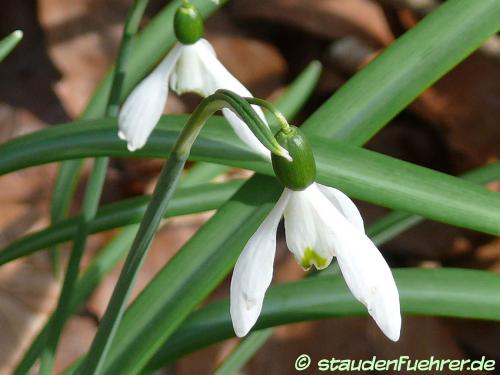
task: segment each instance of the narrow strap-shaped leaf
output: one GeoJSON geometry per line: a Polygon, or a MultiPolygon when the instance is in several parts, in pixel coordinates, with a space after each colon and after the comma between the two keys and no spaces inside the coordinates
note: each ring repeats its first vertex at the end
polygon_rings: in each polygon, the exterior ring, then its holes
{"type": "MultiPolygon", "coordinates": [[[[204,295],[218,284],[230,270],[236,260],[241,249],[270,210],[281,193],[281,188],[273,183],[273,179],[255,175],[240,189],[233,198],[221,207],[218,211],[183,248],[156,276],[153,281],[134,302],[128,310],[117,334],[117,345],[111,350],[110,359],[105,368],[110,371],[129,369],[132,373],[141,368],[143,359],[152,355],[159,346],[172,332],[182,319],[182,315],[196,306],[204,295]],[[148,345],[137,345],[139,336],[141,344],[148,343],[148,345]],[[155,330],[147,329],[154,326],[155,330]],[[260,193],[255,197],[255,191],[260,193]],[[263,191],[262,186],[267,186],[263,191]],[[201,247],[204,251],[200,252],[201,247]]],[[[499,169],[493,169],[491,178],[498,176],[499,169]]]]}
{"type": "MultiPolygon", "coordinates": [[[[184,293],[176,299],[177,314],[173,317],[169,315],[165,316],[161,306],[167,306],[172,301],[169,296],[165,297],[161,296],[161,300],[155,308],[156,312],[152,312],[154,306],[148,305],[149,321],[156,328],[169,327],[169,332],[161,330],[154,335],[150,330],[139,330],[135,332],[140,334],[136,339],[140,337],[142,346],[138,346],[139,357],[142,361],[145,355],[152,353],[160,342],[168,337],[170,332],[178,326],[182,318],[186,316],[188,311],[201,301],[204,295],[208,294],[215,286],[217,282],[212,282],[214,278],[223,277],[224,272],[228,272],[232,264],[225,264],[224,259],[219,258],[220,270],[210,269],[210,274],[202,275],[203,269],[196,269],[191,278],[186,276],[186,285],[192,285],[192,281],[198,281],[203,280],[203,287],[206,288],[205,293],[184,293]],[[143,352],[143,346],[149,346],[146,353],[143,352]],[[184,307],[180,306],[182,303],[184,307]]],[[[144,320],[127,323],[122,325],[120,332],[129,338],[120,342],[120,347],[114,347],[116,357],[106,366],[111,369],[116,365],[115,370],[126,368],[131,369],[140,369],[141,365],[133,362],[133,355],[135,351],[133,345],[133,334],[129,329],[136,329],[135,324],[145,324],[144,320]],[[118,367],[122,364],[126,366],[118,367]],[[131,366],[127,366],[128,362],[131,366]]],[[[242,233],[238,243],[233,244],[233,248],[219,247],[218,251],[211,252],[212,257],[216,255],[219,257],[222,254],[229,256],[228,252],[238,252],[249,237],[242,233]]],[[[131,307],[127,316],[133,316],[141,311],[139,299],[150,301],[155,301],[147,298],[154,292],[155,286],[150,285],[141,295],[131,307]]],[[[366,136],[361,139],[356,139],[356,129],[346,125],[346,130],[349,135],[344,139],[349,140],[355,140],[357,144],[363,144],[369,137],[366,136]]],[[[172,269],[170,262],[154,280],[160,283],[156,285],[165,285],[161,276],[168,278],[170,273],[175,273],[176,269],[172,269]]],[[[258,189],[262,181],[259,181],[260,176],[255,176],[244,187],[258,189]]],[[[461,44],[449,46],[443,44],[441,48],[459,48],[463,47],[468,51],[470,46],[461,44]]],[[[256,222],[248,222],[249,230],[255,230],[260,223],[261,219],[256,222]]],[[[400,94],[396,92],[390,93],[386,93],[386,100],[391,100],[393,96],[400,94]]],[[[243,216],[232,213],[230,222],[235,221],[243,216]]],[[[189,243],[180,253],[188,253],[182,256],[187,256],[190,252],[189,243]]],[[[441,20],[437,23],[444,27],[446,20],[441,12],[441,20]]],[[[201,241],[204,236],[200,231],[196,237],[196,241],[201,241]]],[[[224,208],[218,212],[218,220],[222,220],[221,215],[226,212],[224,208]]],[[[216,221],[215,216],[204,228],[210,227],[216,221]]],[[[252,198],[256,202],[262,196],[255,194],[252,198]]],[[[268,183],[268,189],[276,187],[276,183],[268,183]]],[[[469,15],[470,9],[464,9],[463,15],[469,15]]],[[[265,209],[263,206],[257,206],[254,211],[265,209]]],[[[219,241],[222,241],[226,233],[220,235],[219,241]]],[[[235,240],[233,233],[228,233],[231,239],[235,240]]],[[[382,106],[386,104],[379,101],[378,106],[382,106]]],[[[233,264],[236,258],[236,253],[232,259],[233,264]]],[[[344,108],[337,108],[338,112],[344,110],[344,108]]],[[[277,194],[272,198],[275,202],[277,198],[277,194]]],[[[228,204],[235,203],[232,199],[228,204]]],[[[364,106],[369,108],[369,102],[364,106]]],[[[394,74],[398,73],[396,68],[394,74]]],[[[225,260],[230,262],[230,258],[225,260]]],[[[211,233],[212,238],[215,235],[211,233]]],[[[239,197],[238,193],[235,198],[239,197]]],[[[135,317],[139,318],[140,314],[135,317]]]]}
{"type": "MultiPolygon", "coordinates": [[[[250,332],[233,350],[216,371],[216,375],[231,374],[235,373],[245,365],[250,359],[267,341],[273,335],[273,329],[270,328],[259,331],[250,332]]],[[[377,246],[379,246],[394,238],[406,230],[423,221],[422,217],[417,216],[403,212],[393,211],[375,222],[366,228],[366,233],[377,246]]],[[[484,184],[490,182],[492,178],[495,179],[495,171],[489,166],[468,172],[462,178],[478,183],[484,184]]],[[[333,267],[330,267],[320,273],[324,274],[331,271],[333,267]]],[[[338,273],[338,266],[334,269],[338,273]]],[[[500,170],[497,177],[500,178],[500,170]]]]}
{"type": "MultiPolygon", "coordinates": [[[[47,329],[45,344],[41,356],[40,375],[51,375],[54,364],[56,352],[61,334],[66,321],[70,314],[70,305],[80,270],[80,263],[85,249],[91,221],[95,218],[103,189],[109,161],[108,157],[97,157],[93,161],[91,170],[85,191],[81,209],[81,214],[78,219],[77,226],[72,248],[58,302],[47,329]]],[[[125,23],[115,68],[113,75],[109,97],[106,101],[105,117],[117,117],[121,93],[133,39],[139,28],[140,23],[149,0],[135,0],[131,6],[125,23]]],[[[55,256],[52,260],[57,261],[59,257],[55,256]]],[[[57,253],[58,249],[54,248],[52,252],[57,253]]],[[[63,202],[67,200],[62,198],[63,202]]]]}
{"type": "Polygon", "coordinates": [[[97,374],[106,373],[105,365],[128,302],[128,298],[134,286],[136,278],[148,252],[151,242],[178,184],[183,169],[194,143],[207,121],[215,112],[224,108],[228,108],[241,118],[257,138],[272,152],[281,156],[288,156],[288,152],[279,145],[269,128],[251,107],[247,101],[231,91],[219,89],[213,94],[203,99],[187,120],[175,142],[163,167],[131,248],[128,254],[110,300],[89,350],[82,364],[82,373],[97,374]]]}
{"type": "Polygon", "coordinates": [[[281,192],[281,188],[272,183],[273,178],[262,176],[255,176],[241,188],[231,200],[225,203],[221,209],[190,239],[181,252],[176,254],[155,277],[155,282],[149,285],[128,309],[116,334],[115,343],[103,368],[104,373],[132,374],[138,372],[154,354],[156,350],[184,319],[187,312],[194,308],[205,295],[221,282],[236,260],[238,252],[270,210],[281,192]],[[259,195],[255,196],[255,188],[259,188],[259,195]],[[261,189],[262,185],[270,188],[261,189]],[[145,306],[144,301],[149,301],[145,306]]]}
{"type": "MultiPolygon", "coordinates": [[[[130,54],[125,80],[118,90],[113,94],[113,102],[117,103],[131,92],[133,88],[154,66],[169,49],[173,46],[176,41],[172,25],[175,12],[182,1],[179,0],[169,2],[158,15],[153,18],[139,35],[130,54]]],[[[51,211],[51,223],[57,223],[65,218],[79,178],[83,164],[83,160],[69,160],[62,163],[57,176],[51,211]]],[[[106,77],[100,84],[93,95],[83,114],[82,119],[100,118],[104,116],[108,99],[110,97],[111,85],[116,70],[112,67],[106,77]]],[[[192,2],[198,9],[202,17],[206,17],[228,0],[222,0],[217,2],[201,0],[193,0],[192,2]]],[[[117,105],[113,105],[113,110],[117,110],[117,105]]]]}
{"type": "Polygon", "coordinates": [[[467,0],[449,0],[422,20],[417,25],[395,41],[367,66],[345,84],[307,120],[304,125],[307,130],[326,137],[362,144],[368,140],[423,91],[476,49],[490,36],[495,34],[500,28],[500,2],[496,0],[471,1],[467,0]]]}
{"type": "MultiPolygon", "coordinates": [[[[82,364],[82,374],[99,374],[104,373],[103,368],[126,307],[128,299],[136,280],[139,270],[143,263],[155,233],[177,186],[177,184],[188,156],[178,152],[175,147],[172,153],[162,169],[153,194],[128,254],[110,300],[87,355],[82,364]]],[[[180,145],[181,151],[184,146],[181,141],[175,145],[180,145]]]]}
{"type": "MultiPolygon", "coordinates": [[[[106,245],[92,261],[78,281],[73,294],[69,311],[73,314],[91,294],[99,284],[111,270],[115,268],[119,261],[123,259],[128,251],[137,232],[138,225],[132,225],[123,229],[111,242],[106,245]]],[[[47,329],[48,323],[32,343],[30,347],[24,354],[21,360],[14,371],[14,375],[23,375],[28,373],[42,350],[47,329]]]]}
{"type": "Polygon", "coordinates": [[[214,371],[214,375],[232,375],[237,373],[243,366],[271,336],[274,331],[271,329],[265,329],[253,332],[246,337],[241,342],[230,354],[218,368],[214,371]]]}
{"type": "MultiPolygon", "coordinates": [[[[402,312],[406,315],[424,315],[493,320],[500,321],[500,275],[491,272],[462,269],[427,269],[411,268],[393,270],[400,296],[402,312]]],[[[290,283],[273,286],[267,291],[262,312],[255,328],[256,330],[290,323],[335,317],[365,315],[367,309],[354,298],[346,286],[342,276],[329,276],[313,277],[290,283]]],[[[149,370],[157,369],[174,359],[211,344],[234,336],[230,318],[228,300],[221,300],[206,306],[192,314],[148,365],[149,370]]]]}
{"type": "MultiPolygon", "coordinates": [[[[416,214],[431,219],[496,235],[500,233],[500,209],[492,209],[500,205],[499,195],[469,182],[438,172],[371,151],[335,141],[326,141],[320,137],[310,136],[317,162],[318,182],[339,188],[352,197],[394,209],[416,214]]],[[[106,127],[95,121],[90,121],[85,124],[53,127],[13,140],[0,146],[0,173],[55,160],[96,154],[121,157],[166,157],[174,140],[179,135],[177,131],[185,117],[166,116],[156,130],[145,148],[130,154],[116,136],[111,120],[103,121],[106,127]]],[[[268,163],[261,161],[241,142],[221,119],[214,119],[208,123],[193,147],[190,159],[221,163],[237,167],[241,167],[272,175],[272,169],[268,163]]]]}
{"type": "MultiPolygon", "coordinates": [[[[104,247],[92,261],[78,281],[71,303],[70,311],[74,312],[85,301],[104,278],[125,256],[137,233],[138,225],[134,224],[126,227],[109,243],[104,247]]],[[[181,215],[216,208],[225,201],[242,185],[242,181],[234,181],[217,184],[198,184],[194,187],[178,189],[175,194],[166,213],[165,217],[181,215]]],[[[135,204],[129,211],[111,212],[115,211],[114,204],[103,208],[103,216],[110,216],[102,222],[126,216],[128,212],[137,216],[132,222],[138,222],[143,217],[146,205],[149,201],[149,197],[140,197],[130,200],[129,204],[135,204]]],[[[16,375],[26,374],[34,363],[43,347],[43,336],[47,328],[44,328],[35,339],[15,370],[16,375]]],[[[123,201],[118,204],[116,208],[127,202],[123,201]]]]}
{"type": "MultiPolygon", "coordinates": [[[[175,194],[168,209],[165,214],[165,218],[207,211],[219,208],[224,202],[232,196],[243,183],[240,179],[224,183],[216,184],[203,184],[179,189],[175,194]]],[[[76,231],[78,218],[72,218],[14,241],[0,252],[0,265],[21,257],[26,256],[36,251],[46,248],[51,244],[61,243],[72,239],[76,231]]],[[[89,224],[89,233],[96,233],[140,222],[144,214],[146,207],[150,200],[150,196],[141,196],[106,205],[99,209],[97,215],[89,224]]]]}
{"type": "MultiPolygon", "coordinates": [[[[321,75],[322,67],[318,61],[313,61],[306,66],[306,67],[292,82],[287,88],[283,94],[278,98],[274,104],[277,109],[290,121],[296,117],[304,106],[316,87],[321,75]]],[[[278,125],[274,116],[265,116],[271,128],[276,131],[278,129],[278,125]]]]}
{"type": "Polygon", "coordinates": [[[6,56],[8,56],[10,52],[14,49],[21,40],[23,36],[23,35],[22,31],[18,30],[16,30],[9,35],[0,40],[0,62],[4,60],[6,56]]]}
{"type": "MultiPolygon", "coordinates": [[[[175,216],[195,212],[190,210],[192,206],[200,211],[218,208],[221,204],[231,196],[242,183],[242,181],[233,181],[217,185],[205,185],[190,189],[182,189],[176,192],[170,207],[167,211],[167,216],[175,216]],[[202,190],[205,194],[203,199],[197,199],[202,190]]],[[[53,244],[69,240],[74,227],[74,218],[32,234],[12,243],[0,253],[0,264],[7,262],[53,244]]],[[[95,219],[90,225],[91,234],[100,231],[138,222],[144,213],[145,206],[148,201],[146,197],[127,199],[126,200],[106,206],[99,210],[95,219]]],[[[321,69],[320,64],[312,61],[285,91],[283,95],[277,100],[276,105],[286,116],[294,116],[301,108],[317,83],[321,69]]],[[[209,176],[216,176],[221,170],[226,170],[227,166],[218,164],[202,163],[203,165],[192,167],[180,184],[184,187],[197,184],[205,180],[209,176]]]]}

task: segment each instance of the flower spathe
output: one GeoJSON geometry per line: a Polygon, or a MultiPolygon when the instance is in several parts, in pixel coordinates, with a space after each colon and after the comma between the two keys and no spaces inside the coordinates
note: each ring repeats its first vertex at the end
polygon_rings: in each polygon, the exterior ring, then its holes
{"type": "MultiPolygon", "coordinates": [[[[128,150],[134,151],[143,147],[160,118],[167,101],[169,85],[178,94],[193,92],[205,97],[210,95],[219,89],[226,89],[244,97],[252,96],[250,92],[227,70],[217,58],[214,51],[209,42],[204,39],[199,39],[196,43],[188,45],[177,43],[161,62],[131,93],[122,107],[119,116],[119,137],[127,142],[128,150]]],[[[247,127],[241,119],[228,109],[222,109],[223,114],[239,137],[257,153],[266,159],[270,160],[270,153],[247,127]]],[[[262,111],[258,106],[252,106],[260,117],[264,119],[262,111]]]]}
{"type": "Polygon", "coordinates": [[[304,269],[308,269],[313,265],[320,270],[327,267],[335,256],[348,287],[356,298],[367,307],[369,313],[386,336],[395,342],[399,339],[401,320],[398,290],[389,267],[378,250],[365,233],[362,217],[354,204],[345,194],[336,189],[314,183],[302,191],[295,191],[285,188],[277,203],[244,248],[234,268],[231,284],[230,311],[234,329],[237,336],[241,337],[246,335],[256,322],[260,314],[265,293],[271,282],[276,248],[276,233],[280,219],[284,214],[286,241],[289,249],[304,269]]]}

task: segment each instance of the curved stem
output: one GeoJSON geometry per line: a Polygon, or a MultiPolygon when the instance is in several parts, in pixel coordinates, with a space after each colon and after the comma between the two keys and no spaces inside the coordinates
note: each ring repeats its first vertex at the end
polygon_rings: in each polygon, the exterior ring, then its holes
{"type": "Polygon", "coordinates": [[[175,190],[192,146],[204,124],[213,113],[224,108],[228,108],[240,116],[263,144],[270,148],[272,152],[282,153],[270,130],[246,101],[230,91],[220,90],[202,101],[192,114],[178,138],[161,172],[154,192],[124,265],[108,306],[92,344],[83,364],[83,374],[100,374],[117,329],[122,319],[129,296],[141,267],[147,254],[154,235],[175,190]]]}
{"type": "Polygon", "coordinates": [[[261,99],[257,98],[245,98],[246,101],[251,104],[257,105],[267,110],[275,116],[281,128],[284,133],[289,133],[291,130],[290,126],[287,120],[283,114],[271,103],[261,99]]]}

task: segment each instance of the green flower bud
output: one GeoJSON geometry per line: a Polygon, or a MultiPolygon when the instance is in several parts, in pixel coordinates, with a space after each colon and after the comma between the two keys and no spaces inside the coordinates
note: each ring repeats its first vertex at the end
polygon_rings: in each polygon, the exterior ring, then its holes
{"type": "Polygon", "coordinates": [[[188,3],[183,3],[177,10],[174,17],[174,29],[175,35],[178,41],[186,45],[195,43],[203,36],[204,30],[203,20],[196,8],[192,5],[188,3]]]}
{"type": "Polygon", "coordinates": [[[275,174],[282,184],[288,188],[294,190],[304,190],[315,181],[316,173],[316,165],[312,149],[305,135],[295,126],[290,126],[289,131],[280,130],[275,137],[279,144],[288,151],[293,160],[289,161],[282,157],[272,154],[272,163],[275,174]]]}

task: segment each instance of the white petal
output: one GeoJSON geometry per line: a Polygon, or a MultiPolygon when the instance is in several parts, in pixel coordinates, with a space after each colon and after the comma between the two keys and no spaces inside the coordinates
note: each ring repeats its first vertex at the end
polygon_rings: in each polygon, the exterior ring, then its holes
{"type": "MultiPolygon", "coordinates": [[[[219,89],[226,89],[232,91],[241,96],[246,97],[251,97],[252,95],[222,64],[217,58],[209,42],[203,39],[201,39],[193,45],[183,46],[180,57],[174,71],[171,76],[170,81],[170,86],[178,95],[187,92],[194,92],[205,97],[210,95],[219,89]]],[[[255,136],[242,120],[229,109],[223,109],[223,113],[235,132],[243,142],[250,146],[251,149],[267,160],[270,160],[270,153],[255,136]]],[[[262,111],[259,107],[254,105],[253,108],[264,121],[267,125],[262,111]]]]}
{"type": "Polygon", "coordinates": [[[364,225],[362,217],[359,211],[356,206],[353,202],[349,197],[339,190],[325,185],[317,184],[320,190],[339,211],[343,214],[345,218],[359,230],[364,232],[364,225]]]}
{"type": "Polygon", "coordinates": [[[209,70],[209,65],[211,60],[216,59],[213,50],[208,47],[206,42],[202,39],[191,45],[182,45],[180,56],[170,78],[170,86],[176,93],[180,95],[184,93],[197,93],[201,96],[205,97],[211,95],[219,88],[216,83],[215,79],[209,70]]]}
{"type": "Polygon", "coordinates": [[[330,239],[327,234],[323,229],[325,224],[312,203],[310,195],[312,189],[318,190],[314,184],[303,191],[293,191],[284,213],[285,221],[286,240],[288,247],[302,267],[307,270],[312,264],[318,269],[326,268],[330,263],[334,255],[334,247],[330,239]]]}
{"type": "Polygon", "coordinates": [[[256,153],[260,156],[269,161],[271,160],[271,153],[257,138],[245,123],[236,115],[230,110],[225,107],[222,111],[224,116],[232,127],[235,132],[240,139],[246,144],[256,153]]]}
{"type": "Polygon", "coordinates": [[[119,126],[119,131],[118,136],[122,139],[127,141],[128,149],[132,151],[143,147],[160,118],[167,100],[168,90],[168,77],[174,67],[180,52],[180,45],[176,45],[157,67],[134,89],[125,102],[120,111],[118,120],[119,126]]]}
{"type": "Polygon", "coordinates": [[[257,320],[260,314],[265,293],[271,282],[273,271],[273,265],[276,247],[276,234],[278,225],[289,197],[288,189],[285,189],[277,203],[255,233],[250,239],[243,250],[237,261],[232,275],[230,295],[230,312],[234,330],[238,337],[243,337],[249,332],[257,320]]]}
{"type": "Polygon", "coordinates": [[[369,313],[387,337],[394,341],[399,339],[401,324],[399,297],[398,291],[390,269],[380,252],[366,235],[343,216],[326,198],[313,183],[313,189],[308,189],[310,199],[315,210],[321,218],[322,227],[335,249],[339,266],[348,286],[355,297],[367,307],[369,313]]]}

